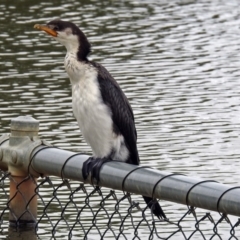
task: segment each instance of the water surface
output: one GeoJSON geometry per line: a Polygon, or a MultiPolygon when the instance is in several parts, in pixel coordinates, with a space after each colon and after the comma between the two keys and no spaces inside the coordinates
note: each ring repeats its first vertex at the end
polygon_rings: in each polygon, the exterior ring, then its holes
{"type": "MultiPolygon", "coordinates": [[[[0,8],[0,134],[9,133],[10,119],[22,115],[28,115],[40,120],[40,137],[61,148],[91,154],[91,150],[82,137],[71,109],[71,86],[63,66],[63,60],[66,52],[64,48],[44,34],[32,29],[35,23],[45,23],[57,17],[75,22],[84,32],[92,44],[91,59],[101,63],[107,68],[119,83],[129,99],[135,115],[138,138],[138,146],[142,164],[151,166],[165,171],[183,173],[190,176],[216,180],[222,183],[238,185],[240,181],[240,141],[239,137],[240,127],[240,84],[239,80],[240,74],[239,66],[240,52],[240,18],[239,1],[235,0],[163,1],[83,1],[63,0],[37,2],[28,0],[15,1],[1,0],[0,8]]],[[[174,215],[174,205],[166,203],[166,213],[174,215]]]]}

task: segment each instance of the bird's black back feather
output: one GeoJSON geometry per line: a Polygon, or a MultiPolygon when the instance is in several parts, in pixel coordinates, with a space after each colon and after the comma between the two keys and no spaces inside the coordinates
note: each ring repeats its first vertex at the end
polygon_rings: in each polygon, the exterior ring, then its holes
{"type": "MultiPolygon", "coordinates": [[[[125,140],[125,143],[130,153],[130,157],[125,162],[132,164],[139,165],[140,163],[137,147],[137,135],[134,121],[134,117],[132,109],[125,95],[118,84],[115,80],[105,68],[99,64],[94,62],[90,62],[98,71],[98,77],[99,85],[103,101],[107,105],[108,105],[111,111],[114,124],[114,128],[113,131],[117,134],[122,134],[125,140]]],[[[142,196],[144,199],[148,206],[156,216],[160,219],[166,217],[159,203],[154,201],[151,197],[142,196]]]]}
{"type": "Polygon", "coordinates": [[[98,77],[99,85],[102,97],[105,104],[109,106],[112,114],[113,124],[114,122],[113,131],[117,134],[123,135],[125,142],[130,154],[129,158],[125,160],[128,163],[139,165],[139,157],[137,147],[137,134],[135,126],[134,117],[132,109],[125,95],[118,84],[115,80],[105,68],[101,65],[92,61],[91,64],[97,69],[98,73],[98,77]]]}
{"type": "MultiPolygon", "coordinates": [[[[97,69],[98,73],[98,77],[99,85],[103,101],[107,105],[111,111],[113,122],[114,123],[113,130],[116,134],[121,134],[124,138],[125,144],[129,151],[130,155],[127,159],[123,159],[125,162],[136,165],[139,165],[140,162],[137,147],[137,134],[135,126],[134,117],[132,109],[125,95],[118,84],[115,80],[105,68],[101,65],[97,63],[88,60],[88,56],[91,51],[91,46],[83,32],[74,24],[69,22],[62,21],[58,19],[50,22],[47,25],[57,31],[63,31],[67,28],[71,28],[73,34],[78,36],[79,42],[79,48],[77,53],[77,57],[78,61],[82,61],[87,62],[92,65],[97,69]]],[[[166,217],[161,207],[158,202],[152,202],[152,198],[144,196],[143,197],[148,206],[158,218],[164,218],[166,217]]]]}

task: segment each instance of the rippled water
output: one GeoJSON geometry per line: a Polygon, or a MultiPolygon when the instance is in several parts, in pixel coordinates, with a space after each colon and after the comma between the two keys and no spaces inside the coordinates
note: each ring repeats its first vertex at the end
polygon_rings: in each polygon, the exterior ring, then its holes
{"type": "Polygon", "coordinates": [[[240,51],[240,15],[239,0],[212,0],[137,1],[81,1],[65,0],[36,2],[28,0],[15,1],[1,0],[0,5],[0,110],[0,135],[9,132],[10,119],[22,115],[30,115],[40,121],[40,136],[61,148],[90,153],[91,151],[82,138],[71,109],[71,87],[63,66],[64,48],[43,34],[33,29],[34,23],[44,23],[56,17],[75,22],[86,34],[92,44],[93,52],[90,58],[103,64],[117,80],[130,100],[135,116],[138,134],[138,147],[142,163],[167,171],[183,173],[187,175],[207,179],[214,179],[220,182],[236,185],[240,182],[240,141],[239,137],[240,127],[240,72],[239,68],[240,51]]]}

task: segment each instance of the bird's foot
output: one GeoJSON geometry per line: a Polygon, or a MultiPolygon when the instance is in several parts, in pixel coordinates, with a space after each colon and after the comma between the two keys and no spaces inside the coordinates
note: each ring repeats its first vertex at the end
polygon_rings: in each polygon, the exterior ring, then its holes
{"type": "Polygon", "coordinates": [[[84,180],[86,180],[90,172],[91,174],[91,182],[93,183],[94,178],[96,179],[97,183],[97,185],[100,181],[100,171],[103,164],[107,162],[111,161],[111,159],[105,158],[99,158],[91,157],[83,163],[82,173],[84,180]]]}

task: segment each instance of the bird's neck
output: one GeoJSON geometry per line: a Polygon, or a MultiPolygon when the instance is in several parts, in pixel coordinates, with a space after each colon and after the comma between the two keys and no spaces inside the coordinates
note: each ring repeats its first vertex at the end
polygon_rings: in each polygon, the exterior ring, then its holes
{"type": "Polygon", "coordinates": [[[66,44],[67,54],[70,54],[75,55],[78,60],[78,61],[83,62],[88,62],[88,57],[87,59],[88,51],[86,54],[86,49],[81,48],[79,44],[68,44],[67,46],[66,44]]]}
{"type": "Polygon", "coordinates": [[[72,84],[73,85],[79,82],[81,78],[84,74],[84,69],[82,65],[82,63],[77,60],[77,56],[76,52],[68,51],[65,57],[65,59],[64,63],[66,71],[69,76],[70,80],[72,84]]]}
{"type": "Polygon", "coordinates": [[[72,85],[74,85],[86,80],[87,72],[91,71],[90,69],[91,67],[88,61],[83,61],[79,60],[77,55],[77,51],[67,51],[67,54],[66,54],[64,63],[66,71],[70,79],[72,85]]]}
{"type": "Polygon", "coordinates": [[[79,61],[89,62],[88,61],[88,56],[91,51],[91,47],[87,40],[80,42],[77,36],[75,35],[73,35],[70,39],[58,38],[56,38],[58,42],[65,46],[67,50],[67,54],[72,54],[76,56],[79,61]]]}

